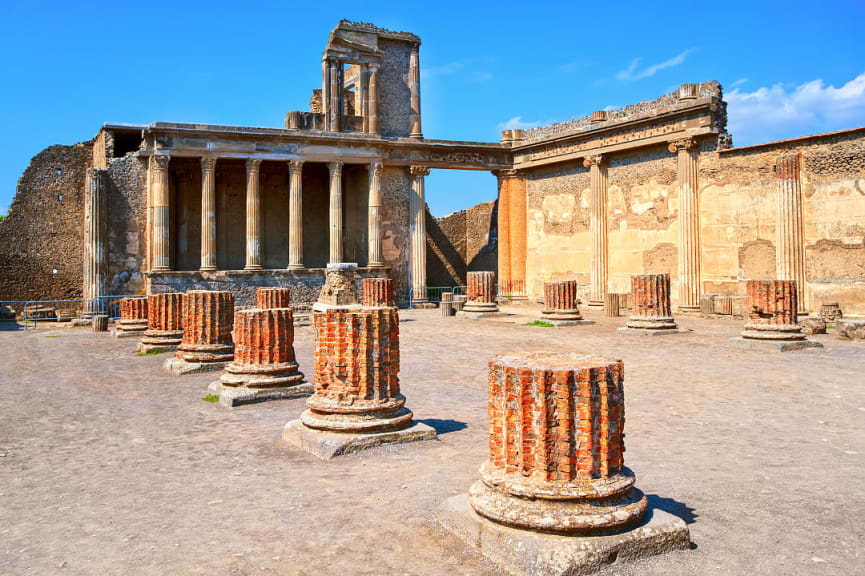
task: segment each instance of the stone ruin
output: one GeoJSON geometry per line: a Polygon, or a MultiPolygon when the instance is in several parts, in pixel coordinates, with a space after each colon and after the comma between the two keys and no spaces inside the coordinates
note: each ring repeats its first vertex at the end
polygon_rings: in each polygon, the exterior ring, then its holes
{"type": "Polygon", "coordinates": [[[808,339],[798,323],[798,292],[795,280],[749,280],[746,285],[747,297],[748,321],[745,325],[740,337],[729,339],[733,343],[744,347],[768,350],[789,351],[807,348],[823,348],[822,344],[808,339]]]}
{"type": "Polygon", "coordinates": [[[498,355],[489,361],[488,391],[489,435],[489,459],[480,467],[480,479],[472,485],[467,496],[455,496],[445,502],[436,517],[442,525],[476,546],[489,558],[513,573],[540,574],[576,574],[617,557],[637,557],[689,546],[689,530],[682,520],[657,509],[650,511],[645,495],[635,487],[635,474],[624,466],[624,363],[592,354],[539,352],[498,355]],[[547,534],[573,536],[568,540],[547,534]]]}
{"type": "Polygon", "coordinates": [[[632,276],[632,290],[633,304],[632,313],[625,327],[618,330],[622,332],[635,333],[646,335],[657,335],[677,333],[688,331],[679,329],[672,314],[670,290],[670,274],[647,274],[632,276]]]}
{"type": "Polygon", "coordinates": [[[283,437],[286,442],[305,449],[322,458],[328,458],[369,448],[377,445],[435,438],[435,431],[430,427],[412,420],[412,413],[405,405],[406,398],[401,394],[399,379],[399,321],[397,308],[393,307],[391,280],[372,278],[364,280],[364,305],[358,304],[354,291],[354,270],[351,265],[329,266],[325,285],[315,306],[313,320],[315,335],[314,360],[314,392],[307,402],[308,409],[298,419],[285,425],[283,437]]]}
{"type": "Polygon", "coordinates": [[[256,293],[257,308],[264,310],[278,308],[290,308],[290,289],[279,287],[258,287],[256,293]]]}
{"type": "Polygon", "coordinates": [[[117,322],[114,331],[114,336],[119,338],[139,336],[148,329],[148,301],[147,297],[138,297],[134,298],[124,298],[120,303],[120,317],[117,322]]]}
{"type": "Polygon", "coordinates": [[[496,272],[485,271],[467,272],[467,299],[458,315],[475,319],[480,318],[494,316],[499,314],[499,309],[496,300],[496,272]]]}
{"type": "Polygon", "coordinates": [[[584,320],[578,306],[577,290],[578,286],[576,280],[566,280],[562,281],[544,283],[544,308],[541,313],[541,321],[547,322],[557,326],[569,326],[581,324],[593,324],[593,322],[584,320]]]}
{"type": "Polygon", "coordinates": [[[183,295],[183,336],[174,358],[166,360],[164,367],[175,375],[211,371],[222,370],[233,360],[234,348],[232,334],[234,315],[234,300],[232,292],[226,291],[190,290],[183,295]]]}
{"type": "Polygon", "coordinates": [[[137,351],[143,353],[154,351],[174,351],[181,344],[183,332],[182,311],[183,293],[163,293],[161,294],[154,294],[147,297],[148,307],[148,324],[147,328],[138,344],[137,351]]]}

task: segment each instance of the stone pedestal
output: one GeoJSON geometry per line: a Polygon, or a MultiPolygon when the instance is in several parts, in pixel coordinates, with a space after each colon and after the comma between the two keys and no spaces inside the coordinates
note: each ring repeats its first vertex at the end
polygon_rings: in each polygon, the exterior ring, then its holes
{"type": "Polygon", "coordinates": [[[604,315],[607,317],[617,317],[621,316],[620,307],[620,294],[616,293],[608,293],[610,292],[604,294],[604,301],[603,305],[604,315]]]}
{"type": "MultiPolygon", "coordinates": [[[[358,304],[353,291],[346,288],[355,284],[351,267],[328,268],[326,283],[314,308],[315,352],[315,378],[314,395],[307,401],[308,408],[297,421],[288,422],[282,435],[286,442],[305,449],[322,458],[327,458],[372,447],[381,444],[435,438],[435,431],[429,427],[412,421],[412,412],[405,407],[405,398],[399,391],[399,322],[397,309],[388,306],[363,307],[358,304]]],[[[379,287],[386,287],[386,283],[379,282],[379,287]]]]}
{"type": "Polygon", "coordinates": [[[791,351],[805,348],[824,347],[821,343],[808,340],[798,324],[798,298],[796,282],[792,280],[749,280],[746,284],[748,319],[740,338],[729,339],[733,343],[746,348],[785,351],[791,351]]]}
{"type": "Polygon", "coordinates": [[[304,376],[299,370],[293,346],[294,339],[292,310],[287,308],[265,309],[254,308],[239,311],[235,314],[234,327],[234,360],[228,365],[218,381],[211,384],[208,389],[209,394],[220,396],[219,403],[231,407],[242,404],[301,397],[312,393],[312,385],[303,382],[304,376]]]}
{"type": "Polygon", "coordinates": [[[183,293],[162,293],[148,296],[148,326],[137,346],[137,352],[149,352],[157,350],[166,351],[175,351],[182,341],[182,309],[183,293]]]}
{"type": "Polygon", "coordinates": [[[678,333],[688,331],[679,329],[672,315],[671,309],[670,286],[670,278],[668,274],[632,275],[632,286],[633,310],[626,327],[618,329],[623,332],[647,335],[656,335],[678,333]]]}
{"type": "Polygon", "coordinates": [[[190,290],[183,295],[183,336],[175,357],[165,362],[165,368],[175,375],[222,370],[232,361],[234,347],[232,337],[234,306],[233,295],[228,291],[190,290]]]}
{"type": "Polygon", "coordinates": [[[101,315],[97,314],[92,317],[91,325],[93,332],[106,332],[108,329],[108,325],[109,317],[106,315],[101,315]]]}
{"type": "Polygon", "coordinates": [[[455,312],[453,305],[453,301],[442,301],[440,304],[440,312],[443,317],[449,317],[453,316],[455,312]]]}
{"type": "Polygon", "coordinates": [[[467,300],[462,309],[457,315],[472,318],[479,318],[493,316],[500,314],[498,306],[495,299],[496,295],[496,276],[494,272],[487,271],[467,272],[467,300]]]}
{"type": "MultiPolygon", "coordinates": [[[[475,515],[451,499],[439,512],[439,521],[463,538],[480,547],[485,555],[509,570],[519,573],[578,574],[590,566],[591,557],[567,554],[577,549],[591,550],[598,536],[619,534],[608,542],[643,542],[642,550],[652,554],[651,532],[641,532],[651,516],[644,493],[634,487],[635,476],[624,464],[624,363],[594,355],[571,353],[565,354],[543,353],[498,355],[489,362],[489,460],[480,468],[480,479],[469,489],[468,502],[475,515]],[[514,542],[535,542],[517,555],[510,553],[514,542]],[[559,557],[558,569],[538,570],[543,562],[559,557]],[[512,535],[509,539],[483,538],[483,533],[498,534],[507,531],[512,535]],[[459,528],[474,525],[468,532],[459,528]]],[[[670,519],[666,522],[671,548],[685,548],[690,540],[685,522],[670,519]]]]}
{"type": "Polygon", "coordinates": [[[828,303],[822,303],[820,311],[820,316],[827,322],[832,322],[841,319],[843,316],[842,310],[837,302],[832,302],[828,303]]]}
{"type": "Polygon", "coordinates": [[[264,310],[290,307],[290,289],[279,287],[259,287],[256,294],[257,298],[257,308],[264,310]]]}
{"type": "Polygon", "coordinates": [[[146,297],[139,298],[126,298],[120,301],[120,317],[116,324],[114,331],[114,336],[120,338],[141,336],[148,328],[148,302],[146,297]]]}
{"type": "Polygon", "coordinates": [[[541,313],[540,320],[551,323],[556,326],[569,326],[583,324],[592,324],[593,322],[584,320],[577,305],[577,283],[574,279],[565,281],[551,282],[544,283],[544,308],[541,313]]]}

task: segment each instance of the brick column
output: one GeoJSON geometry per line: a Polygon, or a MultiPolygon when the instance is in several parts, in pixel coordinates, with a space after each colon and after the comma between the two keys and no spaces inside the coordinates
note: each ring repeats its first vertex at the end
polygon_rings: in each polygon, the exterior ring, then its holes
{"type": "Polygon", "coordinates": [[[99,168],[89,168],[86,173],[85,194],[85,204],[83,290],[83,298],[93,300],[85,304],[86,312],[92,314],[101,314],[99,303],[95,300],[106,295],[105,278],[107,270],[107,171],[99,168]]]}
{"type": "Polygon", "coordinates": [[[480,469],[480,479],[469,490],[469,502],[476,512],[497,522],[517,528],[565,534],[595,534],[631,526],[641,521],[647,509],[646,497],[634,487],[635,476],[624,464],[624,367],[621,361],[585,354],[542,353],[502,355],[490,359],[488,380],[489,458],[480,469]]]}
{"type": "Polygon", "coordinates": [[[662,330],[677,329],[677,325],[672,315],[671,307],[670,284],[669,274],[632,275],[632,313],[627,324],[628,328],[644,330],[662,330]]]}
{"type": "Polygon", "coordinates": [[[150,188],[149,197],[151,201],[152,212],[151,249],[153,260],[151,264],[151,271],[158,272],[170,270],[170,217],[168,171],[169,157],[165,155],[151,155],[149,161],[149,180],[150,188]]]}
{"type": "Polygon", "coordinates": [[[147,297],[138,297],[134,298],[125,298],[120,301],[120,317],[117,323],[116,330],[118,335],[123,334],[131,334],[144,333],[148,328],[148,301],[147,297]]]}
{"type": "Polygon", "coordinates": [[[423,138],[421,127],[420,88],[419,55],[419,45],[414,43],[410,56],[408,82],[409,83],[411,112],[410,118],[411,130],[410,137],[415,138],[423,138]]]}
{"type": "Polygon", "coordinates": [[[259,287],[257,290],[257,308],[261,309],[290,308],[290,289],[278,287],[259,287]]]}
{"type": "Polygon", "coordinates": [[[796,282],[791,280],[749,280],[746,285],[748,321],[740,335],[745,339],[762,340],[805,340],[805,335],[798,324],[798,293],[796,282]]]}
{"type": "Polygon", "coordinates": [[[330,180],[329,227],[329,264],[338,264],[343,262],[343,217],[342,194],[342,174],[343,162],[332,162],[329,164],[330,180]]]}
{"type": "Polygon", "coordinates": [[[527,212],[526,197],[526,179],[524,175],[514,170],[503,170],[494,172],[498,180],[498,209],[497,219],[498,273],[500,292],[504,295],[525,295],[525,279],[527,252],[526,235],[527,212]]]}
{"type": "Polygon", "coordinates": [[[302,382],[304,378],[296,360],[294,348],[293,313],[291,309],[284,308],[263,310],[254,308],[236,311],[234,323],[234,358],[220,378],[220,382],[224,387],[256,389],[267,389],[292,387],[302,382]]]}
{"type": "Polygon", "coordinates": [[[156,349],[168,351],[175,350],[181,342],[182,336],[182,309],[183,293],[161,293],[147,296],[147,329],[139,343],[138,350],[142,352],[146,352],[156,349]]]}
{"type": "Polygon", "coordinates": [[[544,309],[541,314],[541,319],[557,325],[567,325],[581,321],[582,317],[577,304],[577,291],[578,285],[575,280],[564,280],[566,281],[548,282],[544,283],[544,309]]]}
{"type": "Polygon", "coordinates": [[[382,163],[376,161],[370,165],[369,176],[368,225],[368,268],[379,268],[384,266],[382,249],[383,237],[382,221],[383,215],[383,199],[381,191],[381,183],[382,163]]]}
{"type": "Polygon", "coordinates": [[[501,170],[492,173],[497,176],[498,190],[497,223],[497,244],[498,278],[502,286],[509,286],[511,279],[511,249],[510,230],[511,222],[510,218],[511,202],[510,185],[515,171],[501,170]]]}
{"type": "Polygon", "coordinates": [[[202,176],[201,223],[201,254],[200,271],[213,271],[217,270],[216,259],[216,208],[215,185],[215,168],[217,159],[213,157],[205,157],[201,158],[202,176]]]}
{"type": "Polygon", "coordinates": [[[679,287],[679,307],[681,311],[694,312],[699,311],[701,288],[701,249],[699,203],[698,160],[699,144],[693,138],[686,138],[669,144],[669,152],[678,153],[679,208],[679,245],[678,249],[679,287]]]}
{"type": "Polygon", "coordinates": [[[261,219],[259,179],[261,160],[257,159],[248,159],[246,163],[247,181],[246,208],[246,270],[261,270],[261,219]]]}
{"type": "Polygon", "coordinates": [[[302,204],[302,160],[294,160],[289,162],[290,181],[289,220],[289,270],[304,270],[303,247],[302,204]]]}
{"type": "Polygon", "coordinates": [[[409,207],[410,221],[410,263],[412,298],[412,303],[423,303],[428,301],[426,279],[426,232],[425,219],[426,213],[425,190],[425,176],[429,174],[429,168],[422,166],[411,166],[412,182],[409,207]]]}
{"type": "Polygon", "coordinates": [[[183,336],[173,363],[169,363],[165,366],[174,374],[223,369],[233,358],[233,345],[232,334],[234,311],[234,299],[231,292],[224,291],[190,290],[185,293],[183,299],[183,336]]]}
{"type": "Polygon", "coordinates": [[[394,296],[392,279],[386,278],[364,278],[362,282],[363,290],[362,306],[366,307],[394,307],[394,296]]]}
{"type": "Polygon", "coordinates": [[[796,154],[785,154],[778,157],[775,166],[775,173],[777,185],[776,202],[776,276],[778,280],[795,280],[797,288],[798,312],[807,314],[805,267],[805,251],[803,211],[800,177],[800,156],[796,154]]]}
{"type": "Polygon", "coordinates": [[[591,249],[591,280],[589,306],[595,308],[602,308],[608,284],[608,235],[607,212],[607,196],[608,184],[606,160],[601,154],[584,159],[584,166],[590,169],[590,223],[592,242],[591,249]]]}
{"type": "Polygon", "coordinates": [[[477,314],[496,314],[499,310],[496,301],[496,276],[494,272],[486,271],[474,271],[467,273],[467,300],[460,314],[469,316],[477,314]]]}

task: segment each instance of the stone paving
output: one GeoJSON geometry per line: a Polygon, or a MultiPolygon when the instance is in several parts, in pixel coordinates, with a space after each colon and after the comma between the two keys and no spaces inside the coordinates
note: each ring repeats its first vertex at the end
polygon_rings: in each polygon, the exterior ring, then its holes
{"type": "MultiPolygon", "coordinates": [[[[861,574],[865,544],[865,465],[865,341],[838,341],[833,333],[812,336],[827,348],[772,355],[729,347],[727,339],[741,332],[743,321],[676,317],[679,325],[694,332],[660,340],[617,333],[627,320],[584,310],[595,326],[562,328],[524,326],[540,314],[540,306],[513,306],[502,310],[520,315],[477,320],[441,316],[437,310],[401,311],[401,388],[411,402],[416,419],[437,428],[439,440],[380,448],[325,462],[281,442],[283,425],[306,409],[304,398],[227,409],[201,400],[213,374],[172,377],[161,368],[165,356],[135,357],[134,342],[80,329],[50,329],[25,332],[0,331],[0,571],[0,575],[37,574],[362,574],[501,574],[498,568],[433,523],[434,510],[448,497],[468,491],[487,455],[487,360],[495,353],[538,350],[589,352],[622,359],[626,364],[627,460],[651,504],[689,521],[693,549],[606,568],[606,574],[861,574]]],[[[299,326],[294,340],[301,371],[312,372],[312,327],[299,326]]]]}

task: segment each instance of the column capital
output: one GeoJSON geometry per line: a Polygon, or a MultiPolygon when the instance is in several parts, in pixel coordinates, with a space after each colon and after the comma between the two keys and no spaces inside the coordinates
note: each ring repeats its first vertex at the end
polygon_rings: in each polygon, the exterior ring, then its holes
{"type": "Polygon", "coordinates": [[[412,176],[416,177],[422,177],[427,175],[430,173],[430,169],[425,166],[411,166],[410,169],[412,176]]]}
{"type": "Polygon", "coordinates": [[[499,179],[514,178],[524,177],[525,173],[521,171],[514,169],[501,169],[499,170],[492,170],[491,173],[499,179]]]}
{"type": "Polygon", "coordinates": [[[380,176],[382,172],[383,167],[382,163],[378,161],[375,161],[370,164],[370,173],[376,176],[380,176]]]}
{"type": "Polygon", "coordinates": [[[695,138],[687,137],[671,141],[668,146],[668,150],[672,153],[676,153],[682,150],[690,150],[696,147],[698,143],[695,138]]]}
{"type": "Polygon", "coordinates": [[[250,158],[246,160],[246,168],[248,172],[253,172],[257,173],[259,171],[262,160],[254,158],[250,158]]]}
{"type": "Polygon", "coordinates": [[[774,172],[777,178],[789,178],[798,177],[801,163],[801,155],[798,153],[785,153],[778,156],[774,164],[774,172]]]}
{"type": "Polygon", "coordinates": [[[331,176],[341,175],[344,163],[340,161],[329,162],[328,166],[331,176]]]}
{"type": "Polygon", "coordinates": [[[597,166],[599,167],[607,160],[606,156],[599,154],[595,154],[584,158],[583,163],[584,167],[589,168],[593,166],[597,166]]]}
{"type": "Polygon", "coordinates": [[[150,155],[149,166],[151,170],[159,172],[163,172],[167,171],[169,163],[170,157],[167,155],[150,155]]]}
{"type": "Polygon", "coordinates": [[[287,163],[289,163],[289,167],[290,173],[297,173],[301,172],[305,160],[297,159],[299,160],[291,160],[287,163]]]}
{"type": "Polygon", "coordinates": [[[213,172],[216,166],[217,158],[212,156],[205,156],[201,158],[201,166],[203,172],[213,172]]]}

